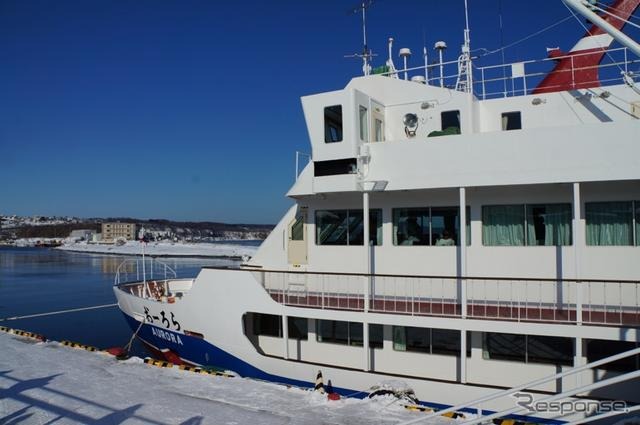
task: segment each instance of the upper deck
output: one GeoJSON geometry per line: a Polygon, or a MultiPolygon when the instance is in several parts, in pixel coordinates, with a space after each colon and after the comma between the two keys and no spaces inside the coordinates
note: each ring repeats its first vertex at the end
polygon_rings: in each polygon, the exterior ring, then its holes
{"type": "MultiPolygon", "coordinates": [[[[443,74],[442,80],[435,65],[427,67],[428,84],[410,79],[426,72],[424,67],[400,70],[395,73],[354,78],[343,90],[303,97],[302,101],[312,149],[312,163],[304,171],[288,195],[294,197],[319,193],[360,191],[364,182],[384,181],[388,190],[400,190],[457,187],[618,180],[632,180],[640,177],[637,157],[640,134],[640,92],[623,81],[622,73],[637,68],[640,61],[625,48],[607,51],[607,61],[597,66],[596,79],[592,82],[579,81],[577,76],[586,69],[578,66],[561,71],[571,75],[569,86],[577,88],[554,92],[534,93],[536,86],[553,60],[521,62],[514,64],[474,68],[473,92],[455,90],[457,73],[443,74]]],[[[579,54],[565,57],[579,62],[579,54]]],[[[443,64],[444,70],[454,66],[456,62],[443,64]]]]}

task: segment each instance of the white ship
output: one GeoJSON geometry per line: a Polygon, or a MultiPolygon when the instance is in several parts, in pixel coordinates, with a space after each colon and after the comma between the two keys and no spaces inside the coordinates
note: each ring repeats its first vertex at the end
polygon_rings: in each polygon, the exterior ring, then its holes
{"type": "MultiPolygon", "coordinates": [[[[640,96],[640,45],[620,31],[640,4],[640,0],[618,0],[608,5],[578,0],[564,1],[593,25],[568,54],[552,49],[548,59],[485,67],[476,67],[470,54],[468,29],[459,59],[397,69],[390,39],[387,65],[372,69],[368,50],[363,53],[364,76],[353,78],[344,89],[301,98],[313,153],[287,194],[295,202],[254,256],[239,269],[203,268],[195,279],[174,279],[164,271],[125,282],[119,274],[114,294],[131,327],[149,348],[171,361],[232,370],[238,375],[305,387],[313,386],[318,370],[336,393],[364,397],[383,381],[404,381],[425,406],[468,413],[465,423],[480,423],[496,418],[526,416],[527,421],[574,422],[621,413],[593,410],[594,402],[623,401],[627,410],[640,401],[639,361],[640,321],[640,96]],[[535,400],[569,400],[574,408],[563,411],[515,409],[519,389],[535,400]],[[615,39],[622,47],[610,48],[615,39]]],[[[401,58],[408,59],[410,50],[400,49],[401,58]]]]}

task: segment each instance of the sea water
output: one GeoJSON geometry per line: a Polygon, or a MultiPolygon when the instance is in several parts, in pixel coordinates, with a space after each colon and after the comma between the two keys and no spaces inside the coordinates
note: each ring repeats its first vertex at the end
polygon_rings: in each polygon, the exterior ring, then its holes
{"type": "MultiPolygon", "coordinates": [[[[116,303],[113,287],[116,271],[121,262],[132,257],[64,252],[53,249],[0,247],[0,319],[19,316],[116,303]]],[[[97,347],[101,349],[126,345],[133,334],[119,309],[115,306],[107,308],[8,321],[0,321],[0,325],[41,334],[52,340],[67,340],[97,347]]],[[[174,268],[179,278],[195,277],[202,266],[237,266],[239,261],[228,259],[213,259],[163,258],[159,260],[174,268]]],[[[147,354],[140,344],[135,343],[133,349],[134,354],[142,356],[147,354]]]]}

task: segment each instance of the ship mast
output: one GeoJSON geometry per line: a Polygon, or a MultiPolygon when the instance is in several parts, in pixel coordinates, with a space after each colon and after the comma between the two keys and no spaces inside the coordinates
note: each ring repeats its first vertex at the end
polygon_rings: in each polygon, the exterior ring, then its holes
{"type": "Polygon", "coordinates": [[[373,4],[374,0],[362,0],[360,4],[350,10],[349,13],[357,13],[361,12],[362,18],[363,47],[363,52],[359,54],[352,55],[351,57],[361,57],[363,61],[363,73],[365,76],[370,74],[371,68],[370,63],[369,63],[372,56],[370,49],[368,48],[366,26],[366,10],[373,4]]]}
{"type": "Polygon", "coordinates": [[[472,76],[470,48],[470,34],[468,12],[468,1],[464,0],[465,16],[464,43],[462,47],[462,53],[458,60],[458,78],[456,84],[456,90],[469,93],[472,91],[472,84],[473,86],[472,76]]]}

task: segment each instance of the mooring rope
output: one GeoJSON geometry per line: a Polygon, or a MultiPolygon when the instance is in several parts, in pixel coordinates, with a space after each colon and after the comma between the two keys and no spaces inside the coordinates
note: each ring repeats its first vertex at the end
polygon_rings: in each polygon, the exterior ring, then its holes
{"type": "Polygon", "coordinates": [[[133,342],[137,334],[146,321],[146,318],[142,320],[140,324],[136,330],[133,334],[127,345],[124,348],[124,349],[127,354],[130,350],[133,342]]]}
{"type": "Polygon", "coordinates": [[[0,322],[16,320],[30,318],[47,316],[67,313],[97,309],[113,307],[119,305],[116,303],[112,303],[114,304],[109,304],[86,307],[71,309],[55,311],[51,312],[34,314],[29,315],[17,316],[4,318],[0,318],[0,322]]]}

